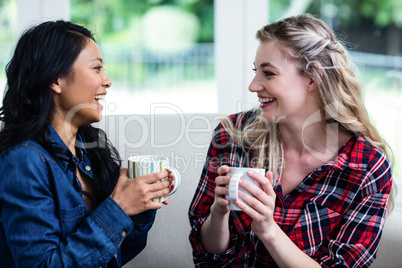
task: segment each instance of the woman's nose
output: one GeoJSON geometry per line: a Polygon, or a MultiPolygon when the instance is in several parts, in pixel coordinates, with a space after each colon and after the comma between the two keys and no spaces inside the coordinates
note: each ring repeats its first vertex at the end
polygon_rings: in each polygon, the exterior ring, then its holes
{"type": "Polygon", "coordinates": [[[251,82],[249,86],[249,91],[252,92],[256,92],[260,91],[264,89],[263,85],[258,81],[257,76],[258,75],[256,75],[251,82]]]}
{"type": "Polygon", "coordinates": [[[103,85],[107,88],[111,87],[112,83],[111,79],[108,77],[108,74],[107,76],[105,72],[104,74],[103,83],[103,85]]]}

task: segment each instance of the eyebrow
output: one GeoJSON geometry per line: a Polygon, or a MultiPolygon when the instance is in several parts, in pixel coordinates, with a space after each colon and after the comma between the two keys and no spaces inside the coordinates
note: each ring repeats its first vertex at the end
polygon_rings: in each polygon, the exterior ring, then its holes
{"type": "Polygon", "coordinates": [[[99,62],[103,63],[103,59],[99,57],[95,57],[97,58],[92,59],[92,62],[97,61],[101,61],[99,62]]]}
{"type": "MultiPolygon", "coordinates": [[[[276,69],[276,70],[280,70],[281,69],[277,67],[269,62],[264,62],[260,64],[261,69],[262,68],[266,67],[270,67],[276,69]]],[[[255,63],[254,61],[254,65],[255,67],[255,63]]]]}

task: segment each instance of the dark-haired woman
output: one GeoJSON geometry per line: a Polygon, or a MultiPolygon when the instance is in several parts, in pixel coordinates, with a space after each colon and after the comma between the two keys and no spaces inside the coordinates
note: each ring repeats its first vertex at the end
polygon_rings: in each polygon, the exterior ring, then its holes
{"type": "Polygon", "coordinates": [[[154,183],[162,178],[169,176],[167,170],[134,179],[128,179],[126,169],[121,169],[118,152],[109,142],[104,132],[90,125],[101,120],[102,101],[112,83],[104,71],[102,55],[91,34],[86,28],[66,21],[44,22],[26,31],[19,40],[13,56],[6,69],[7,87],[0,113],[2,124],[0,137],[0,267],[120,267],[139,253],[145,246],[148,232],[154,221],[156,209],[160,208],[162,204],[152,202],[153,198],[168,194],[170,190],[170,180],[154,183]]]}

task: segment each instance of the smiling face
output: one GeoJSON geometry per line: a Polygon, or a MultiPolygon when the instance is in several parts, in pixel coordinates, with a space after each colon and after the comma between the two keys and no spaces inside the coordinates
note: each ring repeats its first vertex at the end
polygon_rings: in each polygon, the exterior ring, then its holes
{"type": "Polygon", "coordinates": [[[256,93],[262,109],[262,116],[270,122],[296,122],[303,121],[318,109],[317,95],[315,91],[315,86],[311,79],[305,76],[301,75],[297,63],[290,59],[284,51],[280,44],[275,41],[265,41],[260,43],[257,49],[254,65],[256,74],[249,86],[249,90],[256,93]]]}
{"type": "Polygon", "coordinates": [[[81,52],[72,67],[72,71],[68,76],[60,78],[57,82],[52,85],[53,93],[53,97],[55,104],[55,112],[53,117],[52,124],[57,123],[70,123],[73,127],[77,128],[81,126],[100,121],[102,117],[101,111],[104,107],[98,101],[103,99],[106,94],[106,89],[111,86],[111,82],[109,78],[105,73],[103,67],[103,59],[99,48],[93,40],[88,39],[88,44],[81,52]]]}

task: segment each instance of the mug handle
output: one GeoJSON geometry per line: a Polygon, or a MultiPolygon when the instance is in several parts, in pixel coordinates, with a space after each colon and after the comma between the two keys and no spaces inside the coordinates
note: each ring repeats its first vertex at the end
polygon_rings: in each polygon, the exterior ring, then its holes
{"type": "Polygon", "coordinates": [[[234,210],[235,208],[235,204],[236,200],[238,200],[239,182],[242,175],[241,173],[236,173],[235,175],[234,173],[230,179],[229,186],[229,199],[230,203],[229,205],[231,210],[234,210]]]}
{"type": "Polygon", "coordinates": [[[179,172],[174,168],[170,167],[168,167],[167,170],[169,170],[174,175],[175,179],[172,183],[174,186],[172,191],[167,195],[165,196],[169,196],[175,193],[179,187],[179,186],[181,182],[181,176],[179,172]]]}

